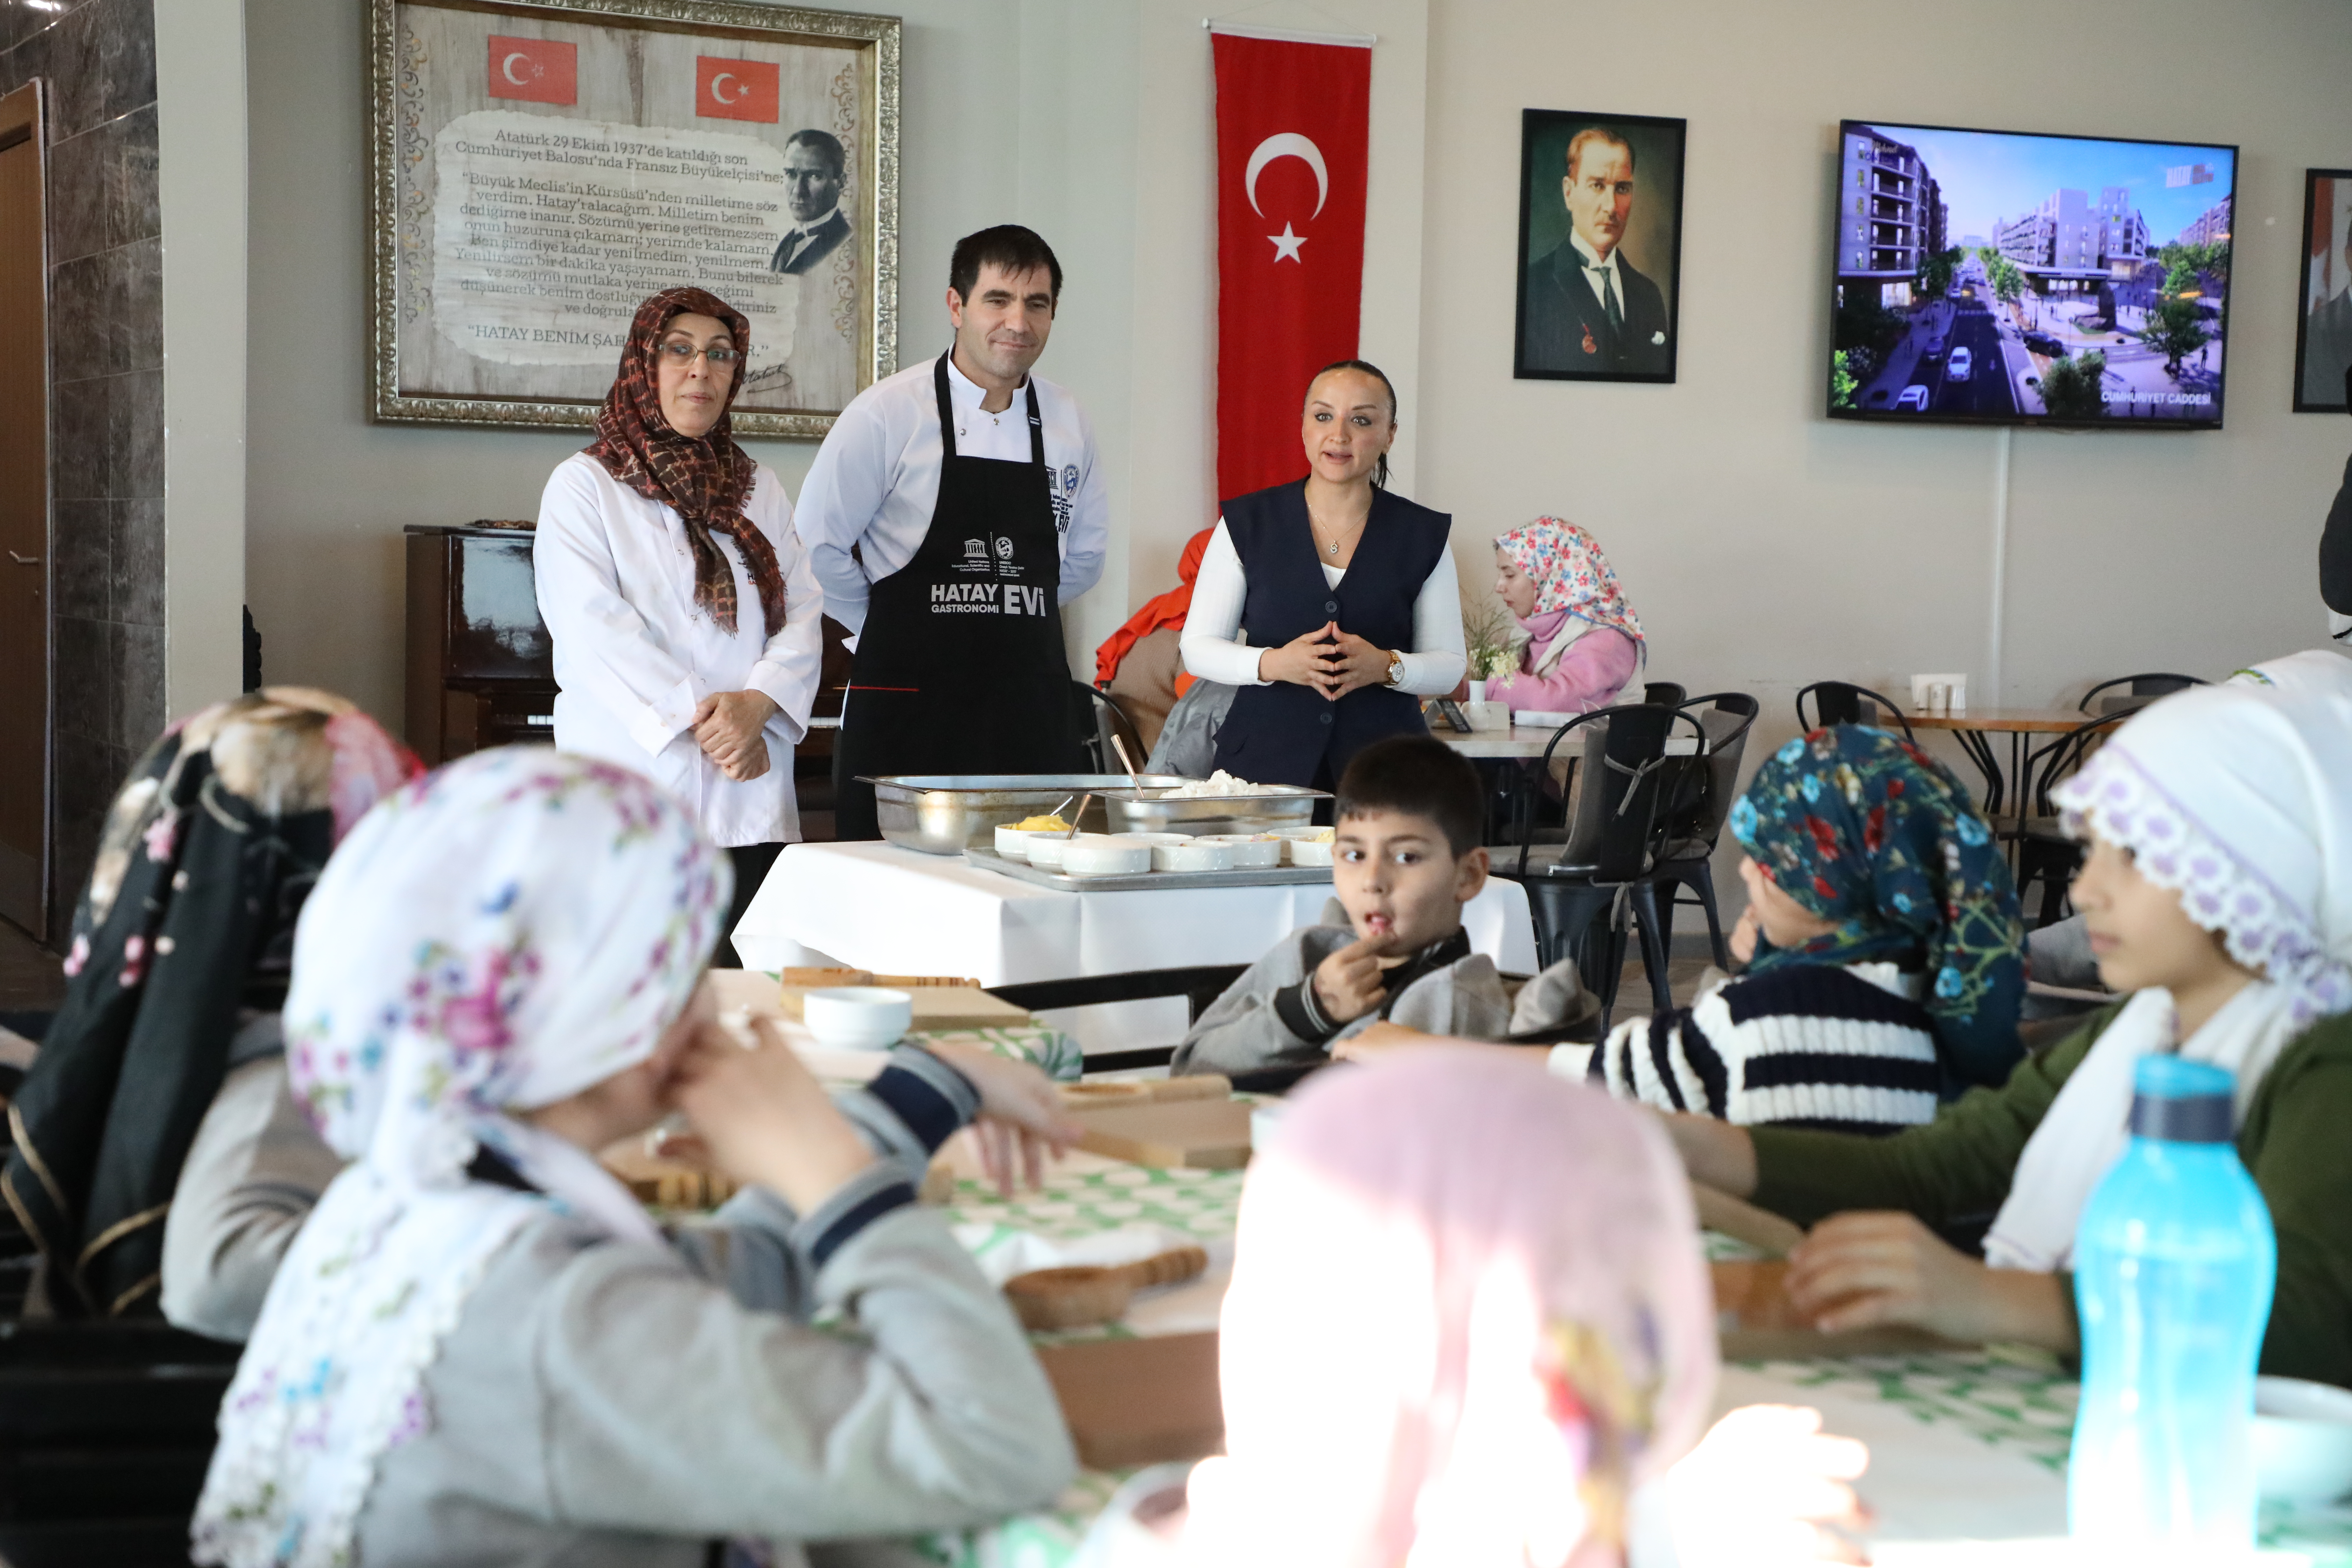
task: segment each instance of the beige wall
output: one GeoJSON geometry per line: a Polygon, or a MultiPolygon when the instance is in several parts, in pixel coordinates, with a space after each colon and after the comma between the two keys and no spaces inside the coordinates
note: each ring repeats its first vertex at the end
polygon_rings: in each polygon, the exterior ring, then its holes
{"type": "MultiPolygon", "coordinates": [[[[1652,0],[1629,40],[1624,7],[1576,0],[1279,0],[1233,14],[1257,24],[1377,33],[1363,352],[1391,372],[1404,401],[1399,488],[1454,514],[1465,582],[1484,582],[1486,536],[1543,510],[1569,514],[1600,532],[1653,635],[1653,672],[1693,687],[1755,689],[1777,725],[1796,684],[1832,675],[1893,686],[1912,670],[1966,670],[1988,700],[1998,433],[1831,425],[1820,413],[1834,124],[1848,113],[2013,129],[2236,142],[2243,145],[2227,430],[2214,435],[2015,436],[2001,668],[2011,701],[2059,700],[2102,675],[2153,667],[2213,674],[2324,634],[2313,574],[2317,530],[2352,437],[2340,419],[2288,414],[2294,237],[2304,165],[2352,163],[2352,123],[2339,110],[2352,15],[2334,0],[2248,0],[2222,18],[2184,0],[1987,0],[1970,6],[1652,0]],[[1661,388],[1514,381],[1509,374],[1519,110],[1529,106],[1689,118],[1679,384],[1661,388]]],[[[1112,482],[1115,537],[1103,584],[1070,616],[1076,666],[1134,604],[1170,584],[1181,542],[1214,514],[1211,71],[1196,0],[906,0],[901,363],[938,352],[945,254],[956,235],[1007,217],[1034,224],[1057,246],[1071,279],[1044,372],[1075,389],[1092,414],[1112,482]]],[[[546,473],[581,437],[368,425],[362,411],[362,7],[357,0],[247,0],[251,105],[248,584],[271,678],[339,686],[386,716],[400,711],[400,526],[531,512],[546,473]]],[[[773,441],[754,447],[796,490],[814,447],[773,441]]]]}
{"type": "Polygon", "coordinates": [[[1794,686],[1835,676],[1906,692],[1910,671],[1970,671],[1972,701],[1986,702],[1999,433],[1832,424],[1822,415],[1832,188],[1839,119],[1874,114],[1920,122],[2242,144],[2226,428],[2215,434],[2018,434],[2013,437],[2002,695],[2015,704],[2069,701],[2096,678],[2150,668],[2210,675],[2325,636],[2315,569],[2317,535],[2352,437],[2344,419],[2289,414],[2301,169],[2352,160],[2341,82],[2352,57],[2352,12],[2334,0],[2251,0],[2221,12],[2180,0],[1990,0],[1969,5],[1651,0],[1630,37],[1624,8],[1591,0],[1433,0],[1430,16],[1426,245],[1423,274],[1421,500],[1452,511],[1465,582],[1490,559],[1480,540],[1545,510],[1584,521],[1601,537],[1652,638],[1652,672],[1698,690],[1738,686],[1765,698],[1767,721],[1785,730],[1794,686]],[[1513,381],[1510,373],[1519,111],[1524,106],[1689,119],[1678,383],[1660,387],[1513,381]]]}

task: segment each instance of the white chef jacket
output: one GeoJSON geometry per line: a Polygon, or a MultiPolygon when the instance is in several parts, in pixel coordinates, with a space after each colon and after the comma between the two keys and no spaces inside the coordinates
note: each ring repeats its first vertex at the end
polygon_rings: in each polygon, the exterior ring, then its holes
{"type": "MultiPolygon", "coordinates": [[[[1257,673],[1263,648],[1238,640],[1247,589],[1245,571],[1221,517],[1203,555],[1180,641],[1180,657],[1186,671],[1197,678],[1229,685],[1268,685],[1257,673]]],[[[1450,549],[1444,551],[1417,594],[1413,609],[1413,647],[1397,650],[1403,668],[1397,689],[1417,696],[1444,696],[1460,685],[1467,665],[1456,570],[1450,549]]],[[[1347,569],[1324,563],[1321,568],[1327,585],[1337,588],[1347,569]]]]}
{"type": "MultiPolygon", "coordinates": [[[[936,504],[943,457],[931,357],[859,393],[838,416],[804,479],[796,520],[831,616],[855,633],[863,627],[870,584],[903,568],[924,542],[936,504]]],[[[1034,375],[1061,563],[1057,602],[1066,604],[1092,587],[1100,576],[1107,551],[1108,492],[1089,423],[1071,395],[1054,383],[1034,375]]],[[[1024,388],[1002,413],[982,412],[983,391],[950,361],[948,381],[960,456],[1027,463],[1032,458],[1024,388]]]]}
{"type": "Polygon", "coordinates": [[[719,845],[729,847],[800,839],[791,750],[804,734],[820,673],[824,597],[793,526],[793,510],[780,479],[764,465],[758,466],[744,513],[772,544],[787,587],[788,622],[769,637],[757,590],[734,540],[714,534],[737,579],[738,630],[729,635],[693,602],[694,568],[684,524],[675,509],[631,490],[583,451],[558,465],[543,491],[534,550],[537,602],[552,638],[554,672],[561,689],[553,711],[557,748],[602,758],[651,777],[687,805],[719,845]],[[701,750],[689,728],[696,706],[707,694],[748,689],[761,690],[779,707],[763,730],[772,764],[764,775],[747,782],[730,781],[701,750]]]}

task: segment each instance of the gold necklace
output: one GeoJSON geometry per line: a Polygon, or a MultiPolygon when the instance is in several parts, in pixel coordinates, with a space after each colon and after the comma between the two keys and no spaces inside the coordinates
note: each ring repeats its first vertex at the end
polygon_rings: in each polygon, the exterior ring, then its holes
{"type": "MultiPolygon", "coordinates": [[[[1360,520],[1336,541],[1328,541],[1325,545],[1325,553],[1335,558],[1345,541],[1361,529],[1370,517],[1368,512],[1366,518],[1360,520]]],[[[1313,509],[1309,507],[1310,530],[1319,536],[1324,526],[1317,520],[1313,509]]]]}

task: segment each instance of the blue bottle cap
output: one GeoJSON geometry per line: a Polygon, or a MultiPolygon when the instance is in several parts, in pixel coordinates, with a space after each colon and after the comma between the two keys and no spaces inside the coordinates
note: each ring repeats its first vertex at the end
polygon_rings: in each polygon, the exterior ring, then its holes
{"type": "Polygon", "coordinates": [[[2135,1065],[2135,1099],[2128,1126],[2133,1136],[2179,1142],[2229,1142],[2232,1132],[2233,1077],[2224,1068],[2166,1055],[2145,1057],[2135,1065]]]}

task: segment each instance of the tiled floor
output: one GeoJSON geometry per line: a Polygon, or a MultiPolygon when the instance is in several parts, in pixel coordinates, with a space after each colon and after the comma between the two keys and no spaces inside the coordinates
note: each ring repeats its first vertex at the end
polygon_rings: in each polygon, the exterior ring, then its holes
{"type": "Polygon", "coordinates": [[[39,946],[24,930],[0,920],[0,1011],[36,1011],[55,1009],[62,999],[64,985],[60,957],[39,946]]]}

